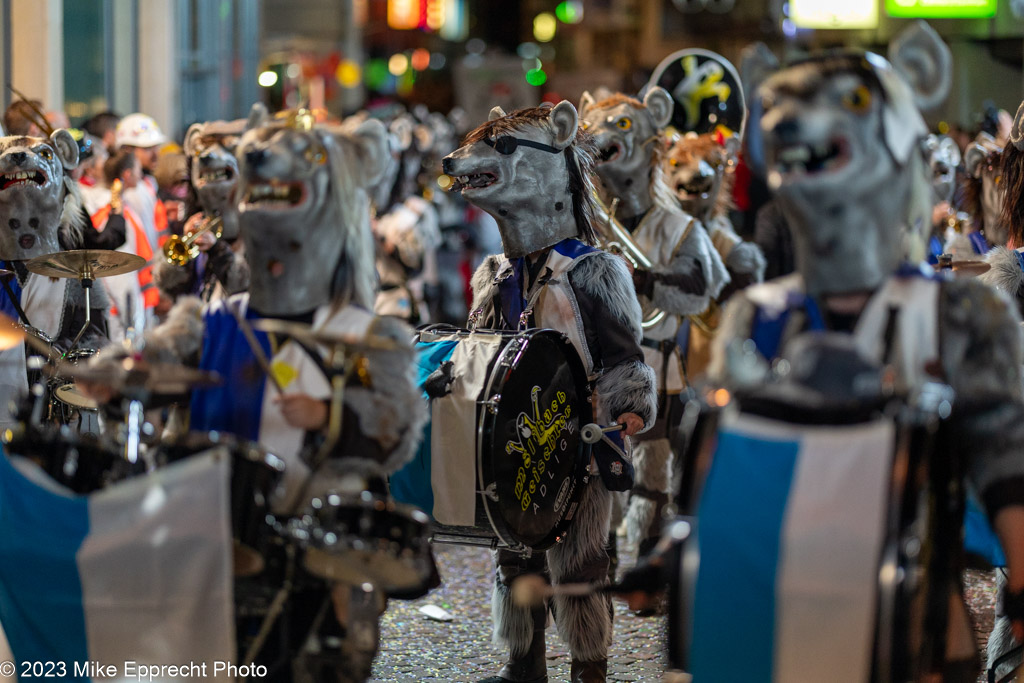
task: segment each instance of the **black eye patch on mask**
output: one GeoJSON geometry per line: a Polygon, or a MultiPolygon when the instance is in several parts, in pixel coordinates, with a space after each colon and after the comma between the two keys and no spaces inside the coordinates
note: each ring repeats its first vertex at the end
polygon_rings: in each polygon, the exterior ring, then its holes
{"type": "Polygon", "coordinates": [[[546,144],[526,139],[506,135],[500,136],[493,140],[486,138],[482,141],[496,150],[499,154],[509,155],[515,152],[518,146],[530,147],[555,154],[561,153],[561,150],[546,144]]]}

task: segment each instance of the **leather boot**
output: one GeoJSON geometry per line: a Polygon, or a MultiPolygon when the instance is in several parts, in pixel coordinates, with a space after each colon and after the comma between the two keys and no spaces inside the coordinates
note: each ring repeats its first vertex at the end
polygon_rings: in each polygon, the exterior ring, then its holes
{"type": "Polygon", "coordinates": [[[573,659],[571,663],[571,683],[605,683],[607,674],[607,659],[585,662],[580,661],[573,659]]]}
{"type": "Polygon", "coordinates": [[[533,637],[528,650],[522,657],[514,659],[510,656],[508,660],[496,676],[483,679],[478,683],[547,683],[545,629],[548,609],[544,608],[531,610],[534,626],[533,637]]]}

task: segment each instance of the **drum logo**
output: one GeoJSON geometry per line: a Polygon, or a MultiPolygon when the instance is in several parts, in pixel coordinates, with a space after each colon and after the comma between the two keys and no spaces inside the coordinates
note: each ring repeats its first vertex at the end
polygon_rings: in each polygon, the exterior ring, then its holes
{"type": "Polygon", "coordinates": [[[546,484],[541,480],[553,457],[558,464],[569,443],[563,437],[566,432],[571,433],[575,430],[575,422],[571,420],[572,408],[565,391],[558,391],[549,403],[542,408],[539,401],[541,387],[535,385],[531,391],[532,416],[520,411],[516,419],[515,438],[507,441],[505,448],[507,454],[519,453],[523,460],[518,469],[514,491],[523,512],[533,506],[536,512],[538,506],[534,498],[546,498],[548,491],[546,484]]]}

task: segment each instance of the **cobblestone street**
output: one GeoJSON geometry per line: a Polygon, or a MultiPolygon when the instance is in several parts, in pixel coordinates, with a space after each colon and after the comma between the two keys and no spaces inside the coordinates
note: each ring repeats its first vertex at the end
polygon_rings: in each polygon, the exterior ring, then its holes
{"type": "MultiPolygon", "coordinates": [[[[437,545],[435,551],[442,578],[442,585],[423,598],[413,601],[391,601],[381,620],[381,647],[375,663],[372,683],[407,683],[425,681],[464,683],[474,682],[496,673],[505,656],[490,644],[490,600],[493,571],[489,551],[481,548],[445,545],[437,545]],[[430,619],[419,610],[426,605],[436,605],[454,617],[447,622],[430,619]]],[[[615,602],[615,636],[609,661],[608,682],[662,681],[664,667],[665,618],[636,618],[620,600],[615,602]]],[[[992,623],[995,594],[991,572],[970,571],[965,576],[965,594],[974,619],[979,648],[983,648],[992,623]]],[[[547,631],[548,675],[552,683],[568,681],[569,661],[567,649],[552,624],[547,631]]],[[[629,566],[633,558],[628,554],[623,557],[623,566],[629,566]]],[[[983,675],[977,680],[982,683],[988,679],[983,675]]]]}
{"type": "MultiPolygon", "coordinates": [[[[493,569],[489,550],[480,548],[438,544],[435,549],[443,585],[417,601],[391,601],[381,621],[381,644],[374,668],[373,683],[434,681],[471,682],[496,674],[506,656],[490,644],[490,603],[493,569]],[[437,605],[455,617],[449,623],[429,619],[419,609],[426,605],[437,605]]],[[[665,617],[636,618],[622,601],[615,601],[614,640],[608,667],[608,681],[658,681],[662,679],[665,629],[665,617]]],[[[552,624],[547,631],[548,675],[552,683],[568,680],[569,658],[567,649],[552,624]]],[[[624,567],[631,563],[632,556],[622,557],[624,567]]]]}

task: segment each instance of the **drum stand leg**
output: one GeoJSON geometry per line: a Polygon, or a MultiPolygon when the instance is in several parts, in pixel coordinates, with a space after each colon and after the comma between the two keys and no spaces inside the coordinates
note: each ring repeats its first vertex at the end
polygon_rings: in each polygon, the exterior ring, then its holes
{"type": "MultiPolygon", "coordinates": [[[[295,552],[293,546],[287,546],[288,563],[284,583],[275,596],[261,624],[259,631],[247,650],[243,662],[253,662],[261,650],[275,623],[282,612],[286,602],[292,590],[295,552]]],[[[238,683],[245,683],[244,676],[238,683]]]]}

